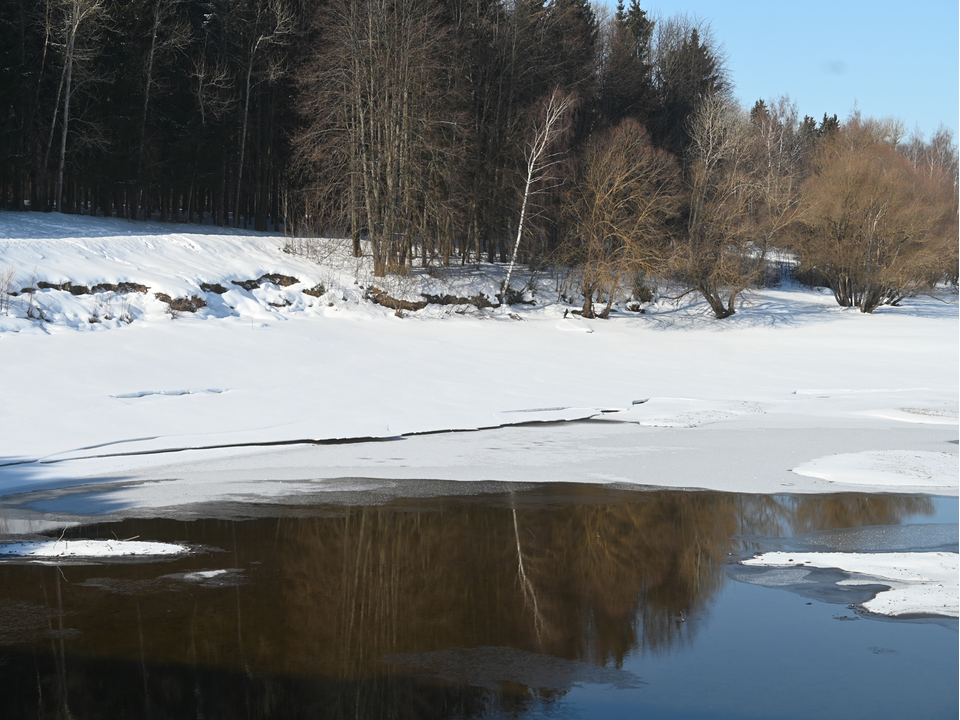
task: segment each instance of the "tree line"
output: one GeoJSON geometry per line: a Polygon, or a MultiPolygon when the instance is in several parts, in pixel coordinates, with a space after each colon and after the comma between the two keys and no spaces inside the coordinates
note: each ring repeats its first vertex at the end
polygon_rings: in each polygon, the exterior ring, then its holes
{"type": "Polygon", "coordinates": [[[245,223],[262,230],[279,217],[287,183],[284,174],[292,152],[288,142],[296,122],[292,96],[294,60],[307,5],[289,0],[261,2],[254,0],[11,0],[0,7],[0,44],[4,69],[0,83],[3,112],[0,139],[0,198],[6,207],[173,221],[190,221],[205,217],[220,225],[245,223]]]}
{"type": "Polygon", "coordinates": [[[376,276],[434,264],[481,262],[511,264],[502,300],[517,297],[508,280],[516,262],[562,266],[575,278],[584,316],[604,316],[625,292],[641,299],[654,277],[704,297],[718,318],[733,315],[743,292],[764,279],[772,249],[794,252],[803,276],[833,289],[838,302],[868,312],[944,280],[957,281],[957,147],[951,134],[942,128],[929,141],[887,120],[801,117],[788,98],[759,100],[749,112],[737,105],[720,46],[705,22],[684,16],[654,19],[634,0],[607,16],[585,0],[14,0],[0,9],[3,74],[0,83],[0,202],[7,207],[249,227],[352,237],[354,254],[371,253],[376,276]]]}

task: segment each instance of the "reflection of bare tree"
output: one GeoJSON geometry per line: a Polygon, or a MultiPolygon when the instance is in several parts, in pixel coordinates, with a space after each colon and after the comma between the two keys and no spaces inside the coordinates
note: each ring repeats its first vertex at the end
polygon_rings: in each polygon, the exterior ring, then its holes
{"type": "Polygon", "coordinates": [[[444,504],[430,508],[441,512],[404,513],[378,508],[350,510],[347,518],[297,522],[299,541],[283,566],[304,584],[291,592],[293,603],[308,602],[314,617],[337,618],[338,634],[330,645],[343,651],[330,660],[347,675],[370,673],[384,654],[492,645],[542,650],[566,658],[618,664],[638,646],[654,652],[694,638],[701,617],[725,579],[722,569],[734,535],[777,535],[817,528],[896,522],[907,514],[926,510],[930,502],[911,498],[750,496],[691,492],[623,493],[617,502],[594,503],[595,489],[563,487],[564,495],[581,493],[586,501],[529,508],[512,500],[510,515],[495,507],[444,504]],[[316,604],[336,586],[337,606],[318,614],[316,604]],[[332,556],[342,557],[341,567],[333,567],[332,556]],[[306,540],[305,526],[317,539],[306,540]]]}
{"type": "Polygon", "coordinates": [[[549,553],[559,555],[556,564],[561,573],[567,568],[568,577],[554,575],[565,587],[543,587],[542,595],[558,597],[575,593],[579,603],[555,609],[565,617],[555,624],[575,628],[579,617],[588,617],[593,627],[590,633],[576,633],[553,651],[604,664],[621,664],[625,656],[639,645],[652,650],[666,648],[681,640],[681,634],[694,632],[698,611],[708,603],[722,582],[722,556],[730,536],[736,533],[733,496],[693,493],[659,493],[631,502],[569,506],[560,511],[564,521],[553,527],[539,528],[539,532],[550,535],[549,553]],[[689,618],[687,623],[677,623],[679,617],[689,618]]]}
{"type": "Polygon", "coordinates": [[[349,509],[343,517],[277,521],[278,544],[285,549],[277,559],[283,605],[290,629],[282,632],[288,643],[270,660],[291,672],[299,671],[289,658],[309,657],[343,677],[373,677],[385,671],[379,659],[398,652],[427,652],[453,647],[503,646],[539,650],[570,659],[617,665],[638,646],[656,652],[693,639],[700,620],[725,579],[723,566],[734,536],[767,535],[898,521],[906,515],[929,510],[929,500],[898,497],[846,497],[752,496],[691,492],[621,493],[614,502],[595,502],[596,488],[568,486],[541,492],[584,496],[584,502],[525,504],[520,493],[510,501],[510,514],[495,506],[437,501],[425,503],[423,511],[405,512],[382,507],[349,509]]]}
{"type": "Polygon", "coordinates": [[[518,576],[523,593],[525,604],[528,599],[533,606],[534,622],[534,631],[536,635],[538,647],[541,641],[543,626],[543,617],[539,610],[537,600],[536,594],[531,581],[525,571],[523,563],[523,554],[521,548],[519,531],[517,523],[517,516],[515,507],[512,512],[514,532],[516,540],[518,564],[518,576]]]}
{"type": "MultiPolygon", "coordinates": [[[[418,681],[400,666],[383,662],[386,656],[461,648],[506,647],[607,666],[619,666],[632,651],[659,652],[695,640],[697,629],[724,580],[726,552],[740,548],[731,538],[900,522],[906,515],[932,511],[930,500],[895,496],[743,496],[701,492],[622,492],[571,485],[479,501],[422,500],[416,510],[390,505],[329,510],[326,516],[234,522],[169,523],[136,520],[136,529],[100,526],[104,535],[148,534],[158,539],[186,540],[235,550],[224,562],[243,569],[246,584],[164,591],[156,565],[71,569],[70,583],[61,586],[52,568],[22,568],[24,583],[4,585],[1,602],[13,591],[18,602],[50,608],[50,618],[70,618],[67,630],[52,623],[35,652],[50,658],[47,684],[59,691],[37,701],[64,704],[70,687],[70,711],[80,716],[102,682],[90,676],[92,665],[72,658],[108,657],[131,668],[123,687],[135,715],[143,711],[147,694],[156,713],[170,698],[169,668],[186,668],[183,693],[198,711],[178,714],[226,718],[230,703],[213,712],[227,686],[264,717],[282,717],[280,697],[292,687],[310,688],[310,702],[336,717],[463,717],[492,698],[488,690],[418,681]],[[126,595],[119,584],[82,585],[85,578],[103,578],[114,571],[135,589],[126,595]]],[[[502,686],[493,698],[502,710],[519,705],[531,690],[520,686],[502,686]]],[[[219,557],[194,557],[192,569],[207,567],[219,557]]]]}

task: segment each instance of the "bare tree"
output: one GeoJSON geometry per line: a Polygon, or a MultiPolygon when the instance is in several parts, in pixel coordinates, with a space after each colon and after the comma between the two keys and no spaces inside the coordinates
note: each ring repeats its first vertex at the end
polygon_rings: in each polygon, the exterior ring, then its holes
{"type": "Polygon", "coordinates": [[[67,141],[71,117],[71,103],[77,80],[87,70],[100,49],[99,45],[100,33],[109,19],[106,0],[60,0],[59,5],[60,14],[57,20],[63,63],[62,85],[63,91],[60,153],[55,196],[55,210],[60,213],[63,193],[63,180],[66,157],[67,141]]]}
{"type": "Polygon", "coordinates": [[[798,216],[801,205],[800,185],[808,152],[796,106],[788,97],[780,97],[769,105],[759,100],[750,115],[754,140],[752,144],[752,171],[754,190],[750,211],[754,224],[754,243],[765,255],[771,247],[783,247],[789,243],[788,233],[798,216]]]}
{"type": "Polygon", "coordinates": [[[897,304],[907,296],[930,286],[942,273],[944,253],[956,253],[957,219],[954,185],[930,177],[897,152],[891,138],[881,124],[856,118],[822,144],[815,161],[815,173],[804,183],[805,228],[796,245],[802,268],[815,270],[827,280],[839,305],[858,308],[868,314],[883,304],[897,304]]]}
{"type": "Polygon", "coordinates": [[[598,315],[607,318],[619,288],[628,280],[660,270],[665,257],[670,224],[679,214],[683,192],[680,169],[673,155],[652,146],[648,132],[635,120],[626,120],[613,130],[594,140],[586,150],[565,210],[569,234],[563,253],[565,260],[576,267],[584,299],[582,313],[583,317],[595,317],[593,298],[598,292],[607,298],[606,308],[598,315]]]}
{"type": "Polygon", "coordinates": [[[568,112],[574,105],[574,97],[556,87],[544,101],[538,119],[534,123],[525,152],[525,172],[522,199],[516,237],[512,250],[507,275],[502,288],[502,297],[505,301],[511,294],[510,284],[524,228],[529,202],[532,194],[554,175],[550,172],[561,160],[563,153],[556,148],[559,138],[563,135],[568,112]]]}
{"type": "MultiPolygon", "coordinates": [[[[145,157],[146,130],[149,118],[150,104],[157,81],[157,66],[164,56],[183,49],[190,42],[190,28],[188,24],[177,19],[177,7],[185,0],[155,0],[149,23],[150,39],[145,60],[144,75],[143,109],[140,124],[137,157],[136,180],[142,185],[142,174],[145,157]]],[[[134,218],[138,217],[143,191],[142,186],[131,212],[134,218]]]]}
{"type": "MultiPolygon", "coordinates": [[[[243,48],[244,102],[241,120],[239,157],[236,184],[236,194],[234,208],[234,227],[239,227],[241,193],[252,85],[255,67],[261,55],[269,46],[285,44],[296,29],[295,15],[283,0],[268,0],[253,3],[253,16],[248,22],[249,33],[243,48]]],[[[273,81],[281,69],[277,63],[268,62],[266,76],[273,81]]]]}
{"type": "Polygon", "coordinates": [[[703,100],[689,127],[690,142],[685,178],[689,196],[686,227],[673,259],[673,265],[681,280],[704,297],[719,320],[735,314],[737,298],[760,277],[764,261],[764,248],[755,242],[758,235],[751,209],[757,195],[752,134],[748,117],[736,104],[720,95],[703,100]]]}
{"type": "Polygon", "coordinates": [[[462,124],[455,113],[444,113],[449,106],[443,58],[447,37],[437,21],[437,9],[427,0],[338,0],[318,17],[324,44],[301,85],[306,88],[302,110],[309,123],[296,142],[302,150],[301,167],[312,182],[312,205],[325,216],[352,230],[357,254],[361,227],[370,236],[375,276],[402,269],[411,257],[416,242],[424,233],[436,229],[449,199],[446,181],[454,173],[462,124]]]}

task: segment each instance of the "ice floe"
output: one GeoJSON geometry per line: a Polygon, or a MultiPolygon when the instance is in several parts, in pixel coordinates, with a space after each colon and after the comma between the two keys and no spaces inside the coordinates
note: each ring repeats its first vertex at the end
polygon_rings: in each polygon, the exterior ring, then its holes
{"type": "Polygon", "coordinates": [[[960,590],[958,579],[958,554],[945,552],[903,553],[837,553],[769,552],[744,561],[743,565],[797,568],[834,568],[850,573],[853,577],[840,581],[840,585],[858,585],[877,584],[886,585],[890,587],[862,605],[870,612],[882,615],[895,616],[928,614],[958,617],[958,597],[960,590]]]}
{"type": "Polygon", "coordinates": [[[187,546],[168,543],[133,541],[81,539],[79,540],[65,540],[0,544],[0,558],[44,559],[71,558],[104,558],[138,556],[157,556],[182,554],[187,552],[187,546]]]}

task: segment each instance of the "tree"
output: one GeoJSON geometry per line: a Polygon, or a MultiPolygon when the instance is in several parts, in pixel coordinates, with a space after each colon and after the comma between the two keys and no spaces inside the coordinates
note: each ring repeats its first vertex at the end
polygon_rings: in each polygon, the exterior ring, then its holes
{"type": "Polygon", "coordinates": [[[338,0],[319,15],[316,25],[322,38],[318,51],[301,84],[304,91],[302,114],[309,121],[296,142],[302,152],[301,167],[313,186],[310,203],[329,221],[352,230],[358,251],[361,227],[366,231],[372,247],[375,276],[405,267],[420,236],[429,230],[449,195],[446,183],[454,176],[461,124],[456,114],[448,113],[450,84],[446,82],[444,58],[447,36],[437,22],[437,10],[429,0],[338,0]]]}
{"type": "MultiPolygon", "coordinates": [[[[244,97],[240,131],[240,145],[234,208],[234,227],[239,227],[242,183],[254,71],[263,54],[271,46],[286,44],[296,29],[295,15],[283,0],[254,1],[247,17],[241,22],[241,26],[247,33],[241,44],[244,97]]],[[[271,80],[276,80],[281,71],[281,64],[274,59],[268,59],[264,75],[271,80]]]]}
{"type": "Polygon", "coordinates": [[[647,17],[647,13],[640,6],[639,0],[630,0],[629,8],[625,8],[621,0],[617,7],[615,20],[635,42],[636,53],[643,58],[649,51],[655,23],[647,17]]]}
{"type": "MultiPolygon", "coordinates": [[[[916,170],[938,184],[945,202],[952,200],[952,209],[946,217],[952,220],[958,216],[958,196],[957,189],[960,184],[960,159],[957,146],[952,132],[942,124],[927,143],[918,131],[912,134],[908,143],[897,148],[911,163],[916,170]]],[[[943,242],[937,254],[941,262],[940,277],[956,286],[960,272],[960,255],[956,233],[944,232],[943,242]]]]}
{"type": "Polygon", "coordinates": [[[524,228],[528,206],[532,195],[543,183],[551,178],[550,170],[558,164],[562,153],[557,151],[557,144],[565,129],[565,123],[569,112],[574,105],[574,98],[564,93],[559,89],[554,89],[543,103],[542,115],[534,125],[525,152],[525,177],[516,237],[512,250],[508,272],[503,285],[502,296],[506,302],[511,292],[510,283],[524,228]]]}
{"type": "Polygon", "coordinates": [[[735,314],[737,298],[759,279],[764,265],[764,248],[756,242],[758,231],[751,209],[758,198],[754,159],[754,138],[748,116],[734,103],[720,95],[705,99],[689,124],[690,145],[688,149],[685,181],[689,195],[685,226],[673,259],[673,265],[681,281],[704,297],[719,320],[735,314]]]}
{"type": "Polygon", "coordinates": [[[0,204],[8,202],[16,209],[24,209],[26,182],[30,158],[30,119],[35,113],[33,85],[36,81],[32,46],[27,20],[29,9],[26,0],[17,3],[9,2],[0,5],[0,65],[4,70],[0,75],[0,106],[5,110],[0,115],[0,204]]]}
{"type": "MultiPolygon", "coordinates": [[[[61,86],[63,91],[60,150],[56,187],[54,199],[56,212],[60,212],[62,208],[64,174],[68,135],[71,119],[71,102],[80,82],[91,79],[90,67],[99,50],[100,34],[109,17],[105,0],[61,0],[58,7],[59,15],[56,19],[62,62],[61,86]]],[[[57,112],[60,107],[58,90],[57,112]]],[[[57,122],[55,113],[53,123],[57,122]]]]}
{"type": "Polygon", "coordinates": [[[651,42],[654,24],[641,9],[637,0],[631,0],[630,9],[624,9],[621,3],[613,20],[603,25],[601,39],[601,51],[598,63],[598,86],[601,128],[611,127],[630,116],[643,124],[650,118],[656,103],[653,87],[651,53],[651,42]]]}
{"type": "Polygon", "coordinates": [[[802,269],[813,270],[825,278],[840,306],[857,307],[864,313],[871,313],[883,304],[896,304],[909,295],[929,287],[941,274],[943,254],[957,245],[957,224],[955,187],[930,177],[897,152],[882,123],[854,118],[822,144],[815,160],[815,173],[804,183],[805,223],[796,247],[802,269]]]}
{"type": "Polygon", "coordinates": [[[683,192],[679,166],[671,154],[653,147],[648,133],[637,121],[628,119],[611,131],[595,138],[586,149],[565,209],[569,235],[564,247],[563,257],[577,269],[584,301],[582,311],[583,317],[595,317],[593,303],[596,293],[607,298],[607,305],[598,317],[607,317],[619,289],[626,281],[647,273],[659,271],[665,256],[670,224],[679,214],[683,192]]]}
{"type": "MultiPolygon", "coordinates": [[[[506,3],[495,0],[454,0],[442,4],[446,25],[451,29],[456,48],[445,63],[453,66],[459,90],[457,96],[470,131],[465,138],[461,175],[462,191],[458,204],[462,210],[462,262],[485,255],[488,261],[506,262],[516,236],[516,218],[523,195],[524,151],[531,114],[536,112],[537,104],[557,86],[589,100],[596,80],[595,59],[598,36],[597,21],[593,11],[582,2],[545,3],[541,0],[518,0],[506,3]]],[[[592,127],[594,103],[584,102],[570,120],[571,125],[585,130],[592,127]]],[[[529,239],[534,236],[547,243],[550,226],[545,221],[537,234],[527,232],[517,255],[521,258],[533,251],[529,239]]],[[[545,198],[555,207],[556,197],[545,198]]]]}
{"type": "Polygon", "coordinates": [[[690,143],[689,130],[691,120],[705,101],[716,96],[729,95],[730,87],[722,56],[713,40],[709,25],[681,15],[657,22],[654,32],[653,62],[654,66],[654,83],[659,103],[655,121],[651,126],[654,142],[681,157],[690,143]]]}
{"type": "Polygon", "coordinates": [[[143,104],[136,157],[136,181],[141,188],[134,199],[131,214],[134,218],[139,217],[139,209],[143,202],[143,170],[146,159],[146,151],[147,127],[151,120],[150,109],[151,99],[155,99],[159,68],[165,57],[183,49],[190,40],[190,28],[177,17],[179,6],[184,0],[154,0],[153,8],[148,15],[149,42],[143,64],[143,104]]]}
{"type": "Polygon", "coordinates": [[[599,33],[599,24],[593,7],[588,0],[554,0],[545,6],[544,38],[553,54],[551,72],[553,82],[582,95],[587,93],[586,85],[594,81],[594,62],[599,33]]]}
{"type": "Polygon", "coordinates": [[[764,253],[773,246],[785,244],[784,232],[793,225],[801,206],[799,187],[804,175],[809,148],[803,124],[799,121],[796,105],[787,97],[780,97],[768,105],[760,99],[749,114],[753,137],[751,148],[753,153],[751,173],[753,177],[754,193],[750,209],[755,225],[754,243],[764,253]]]}

